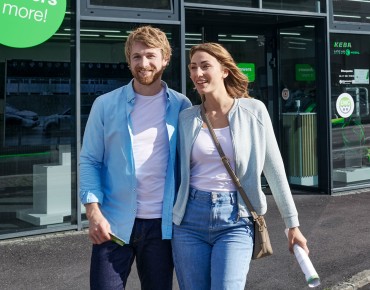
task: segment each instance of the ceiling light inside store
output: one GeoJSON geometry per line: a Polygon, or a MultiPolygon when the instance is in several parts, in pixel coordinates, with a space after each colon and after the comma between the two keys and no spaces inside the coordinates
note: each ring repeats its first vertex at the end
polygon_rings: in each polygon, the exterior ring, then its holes
{"type": "Polygon", "coordinates": [[[231,37],[238,38],[251,38],[256,39],[259,37],[255,35],[231,35],[231,37]]]}
{"type": "Polygon", "coordinates": [[[290,32],[280,32],[280,35],[289,35],[300,36],[301,34],[300,33],[290,32]]]}
{"type": "Polygon", "coordinates": [[[299,37],[293,37],[287,36],[289,37],[284,37],[284,39],[289,40],[294,40],[303,41],[312,42],[313,40],[314,39],[299,37]]]}
{"type": "Polygon", "coordinates": [[[113,38],[128,38],[128,36],[126,35],[104,35],[104,37],[107,37],[110,38],[108,37],[113,38]]]}
{"type": "Polygon", "coordinates": [[[342,15],[334,14],[334,17],[350,18],[360,19],[361,17],[362,16],[350,15],[342,15]]]}
{"type": "MultiPolygon", "coordinates": [[[[89,29],[80,29],[81,32],[95,32],[110,33],[119,33],[122,31],[116,30],[105,30],[89,29]]],[[[70,28],[66,28],[63,30],[67,31],[71,31],[71,29],[70,28]]]]}
{"type": "Polygon", "coordinates": [[[100,35],[98,34],[80,34],[80,36],[87,37],[100,37],[100,35]]]}
{"type": "Polygon", "coordinates": [[[232,42],[246,42],[246,40],[244,39],[231,39],[225,38],[227,39],[223,38],[225,39],[219,39],[219,41],[232,42]]]}

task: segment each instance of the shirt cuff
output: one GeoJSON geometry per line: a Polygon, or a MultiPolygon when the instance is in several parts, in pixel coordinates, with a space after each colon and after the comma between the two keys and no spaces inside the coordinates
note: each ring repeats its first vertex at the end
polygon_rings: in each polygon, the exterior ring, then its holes
{"type": "Polygon", "coordinates": [[[100,193],[94,193],[90,191],[81,191],[80,194],[81,203],[83,204],[92,203],[97,203],[102,204],[102,194],[100,193]]]}
{"type": "Polygon", "coordinates": [[[289,217],[285,219],[284,220],[286,227],[287,228],[291,228],[300,226],[298,218],[298,216],[292,216],[294,217],[289,217]]]}

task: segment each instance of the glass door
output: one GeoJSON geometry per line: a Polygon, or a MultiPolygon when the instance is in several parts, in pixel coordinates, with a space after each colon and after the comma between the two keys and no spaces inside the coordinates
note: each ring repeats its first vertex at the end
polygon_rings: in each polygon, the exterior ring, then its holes
{"type": "MultiPolygon", "coordinates": [[[[249,87],[249,92],[252,97],[261,100],[266,106],[271,117],[282,155],[290,184],[299,188],[328,191],[329,178],[328,157],[328,138],[326,112],[328,108],[327,101],[325,62],[325,23],[320,19],[309,19],[305,20],[292,16],[285,16],[250,14],[202,10],[189,10],[185,12],[187,18],[185,35],[186,53],[194,45],[204,42],[214,41],[222,44],[227,48],[242,71],[247,75],[250,82],[249,87]],[[323,126],[317,126],[319,119],[323,126]]],[[[195,105],[201,101],[193,87],[191,80],[187,78],[187,95],[195,105]]],[[[190,62],[187,53],[186,63],[190,62]]]]}
{"type": "Polygon", "coordinates": [[[279,115],[280,127],[281,149],[289,182],[291,184],[303,186],[318,187],[318,181],[317,123],[317,66],[315,42],[315,32],[316,28],[314,24],[308,23],[285,27],[278,28],[278,34],[279,52],[278,50],[279,76],[279,115]]]}

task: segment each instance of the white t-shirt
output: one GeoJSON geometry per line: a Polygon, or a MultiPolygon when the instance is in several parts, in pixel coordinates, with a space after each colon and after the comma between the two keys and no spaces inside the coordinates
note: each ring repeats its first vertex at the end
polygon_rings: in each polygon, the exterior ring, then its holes
{"type": "Polygon", "coordinates": [[[161,92],[153,96],[144,96],[136,94],[134,109],[131,115],[133,133],[133,151],[137,182],[137,217],[145,219],[162,218],[162,208],[165,180],[169,155],[169,143],[165,120],[166,106],[166,98],[164,88],[161,92]]]}
{"type": "MultiPolygon", "coordinates": [[[[201,128],[198,136],[194,143],[191,156],[191,162],[190,185],[194,188],[206,191],[236,191],[236,188],[222,161],[208,129],[209,128],[201,128]]],[[[229,159],[233,170],[235,170],[234,154],[229,127],[214,129],[216,135],[225,154],[229,159]]]]}

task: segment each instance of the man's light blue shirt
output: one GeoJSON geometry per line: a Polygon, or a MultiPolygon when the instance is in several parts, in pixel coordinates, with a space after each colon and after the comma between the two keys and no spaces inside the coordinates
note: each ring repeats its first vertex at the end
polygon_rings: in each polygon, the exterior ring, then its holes
{"type": "MultiPolygon", "coordinates": [[[[85,130],[80,158],[80,197],[83,204],[96,202],[100,204],[101,211],[110,224],[112,232],[129,244],[130,238],[137,211],[137,194],[136,189],[137,185],[132,146],[132,124],[130,115],[134,108],[135,100],[135,93],[133,87],[133,80],[129,84],[99,97],[94,102],[85,130]]],[[[175,193],[175,175],[177,128],[179,112],[191,106],[190,101],[183,95],[169,88],[166,83],[162,82],[166,95],[166,112],[165,119],[169,143],[169,153],[165,183],[165,190],[163,199],[162,220],[162,239],[168,239],[172,238],[172,211],[175,193]]]]}

